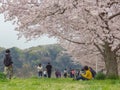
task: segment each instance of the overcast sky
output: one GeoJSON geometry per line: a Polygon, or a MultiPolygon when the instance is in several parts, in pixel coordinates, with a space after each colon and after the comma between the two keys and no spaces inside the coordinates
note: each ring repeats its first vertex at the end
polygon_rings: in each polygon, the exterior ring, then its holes
{"type": "Polygon", "coordinates": [[[6,22],[4,22],[4,18],[3,15],[0,14],[0,47],[9,48],[13,47],[17,47],[23,49],[28,48],[34,46],[43,45],[50,44],[54,44],[58,41],[57,40],[53,38],[49,38],[46,36],[44,36],[35,40],[33,40],[28,42],[27,43],[25,38],[20,38],[18,41],[17,36],[17,34],[18,32],[14,30],[15,26],[13,25],[12,24],[10,21],[6,22]]]}

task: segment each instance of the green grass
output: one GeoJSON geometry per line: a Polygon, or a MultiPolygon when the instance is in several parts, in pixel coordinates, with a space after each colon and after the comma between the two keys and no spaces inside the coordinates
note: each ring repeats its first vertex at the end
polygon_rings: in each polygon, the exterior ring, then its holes
{"type": "Polygon", "coordinates": [[[120,90],[120,80],[99,80],[83,81],[75,81],[69,78],[65,79],[65,78],[56,79],[56,78],[47,79],[49,78],[38,78],[32,77],[34,78],[22,79],[18,78],[10,80],[8,80],[0,81],[0,90],[120,90]]]}

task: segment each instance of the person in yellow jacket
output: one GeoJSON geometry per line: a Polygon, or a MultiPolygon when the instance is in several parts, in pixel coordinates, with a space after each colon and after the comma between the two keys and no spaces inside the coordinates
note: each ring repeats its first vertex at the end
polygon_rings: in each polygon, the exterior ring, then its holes
{"type": "Polygon", "coordinates": [[[88,66],[86,66],[84,67],[85,73],[80,75],[80,76],[75,79],[77,80],[81,80],[79,79],[84,80],[91,80],[93,78],[92,75],[92,74],[88,66]]]}

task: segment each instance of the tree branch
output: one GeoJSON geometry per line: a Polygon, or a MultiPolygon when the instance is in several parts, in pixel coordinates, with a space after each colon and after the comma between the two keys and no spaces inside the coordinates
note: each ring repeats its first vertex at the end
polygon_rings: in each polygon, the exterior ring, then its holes
{"type": "Polygon", "coordinates": [[[75,41],[70,38],[70,39],[66,37],[65,37],[61,34],[59,32],[55,32],[59,37],[68,41],[73,43],[80,44],[84,44],[85,45],[87,43],[75,41]]]}
{"type": "Polygon", "coordinates": [[[120,38],[115,36],[112,37],[118,40],[120,40],[120,38]]]}
{"type": "Polygon", "coordinates": [[[70,42],[78,44],[85,44],[87,43],[78,42],[71,39],[65,38],[67,37],[59,36],[62,38],[70,42]]]}
{"type": "Polygon", "coordinates": [[[120,51],[120,44],[117,45],[119,46],[115,47],[117,48],[112,51],[116,53],[119,49],[120,51]]]}
{"type": "Polygon", "coordinates": [[[120,12],[117,13],[113,15],[108,18],[110,20],[114,18],[115,17],[119,16],[120,14],[120,12]]]}
{"type": "Polygon", "coordinates": [[[77,8],[78,2],[78,0],[74,0],[72,3],[75,8],[77,8]]]}
{"type": "Polygon", "coordinates": [[[101,48],[95,43],[94,44],[101,54],[104,56],[104,54],[101,48]]]}

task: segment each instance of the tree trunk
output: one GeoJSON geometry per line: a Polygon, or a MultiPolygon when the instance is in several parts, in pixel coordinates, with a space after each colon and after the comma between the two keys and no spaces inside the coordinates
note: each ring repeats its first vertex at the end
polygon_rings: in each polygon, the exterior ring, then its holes
{"type": "Polygon", "coordinates": [[[107,74],[106,72],[107,76],[118,76],[118,66],[116,58],[113,58],[113,56],[109,55],[106,57],[105,58],[105,63],[107,74]]]}
{"type": "Polygon", "coordinates": [[[104,49],[104,58],[107,74],[106,72],[107,76],[118,76],[118,65],[117,60],[116,53],[114,53],[111,49],[111,48],[108,43],[106,43],[104,49]]]}

